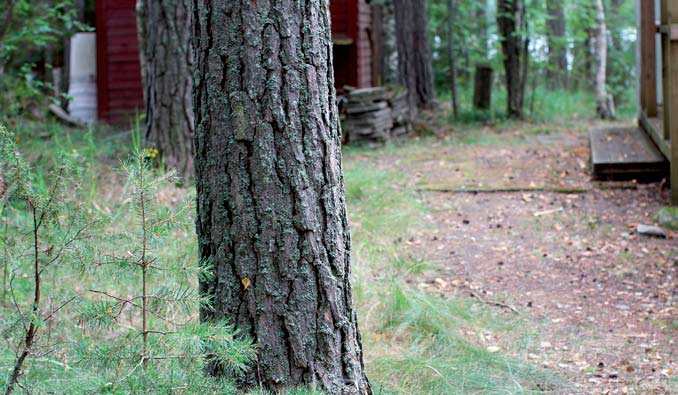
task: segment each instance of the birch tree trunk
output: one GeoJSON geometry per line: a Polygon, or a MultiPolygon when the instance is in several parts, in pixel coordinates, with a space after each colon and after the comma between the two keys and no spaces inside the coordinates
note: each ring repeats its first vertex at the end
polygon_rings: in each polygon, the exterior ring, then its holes
{"type": "MultiPolygon", "coordinates": [[[[350,244],[342,170],[340,125],[334,84],[328,0],[193,0],[196,73],[195,79],[197,220],[200,257],[212,265],[215,277],[201,282],[201,292],[212,297],[214,309],[201,311],[202,320],[227,319],[258,344],[257,366],[245,377],[237,378],[243,388],[260,385],[275,392],[300,386],[312,386],[332,394],[372,394],[363,366],[363,354],[352,294],[350,244]]],[[[220,366],[210,366],[211,374],[226,374],[220,366]]]]}
{"type": "Polygon", "coordinates": [[[525,0],[498,0],[497,7],[497,23],[502,47],[505,72],[507,95],[507,113],[510,118],[519,119],[523,118],[524,101],[528,67],[529,57],[528,47],[529,42],[526,36],[527,26],[525,0]]]}
{"type": "Polygon", "coordinates": [[[411,109],[429,109],[433,106],[435,97],[432,66],[431,50],[428,38],[428,20],[426,0],[393,0],[395,10],[399,76],[400,82],[408,91],[411,109]]]}
{"type": "Polygon", "coordinates": [[[193,159],[194,155],[193,142],[193,132],[194,124],[192,91],[193,87],[191,37],[191,19],[190,0],[137,0],[137,12],[140,41],[146,115],[143,133],[146,141],[157,149],[161,160],[170,168],[175,170],[185,179],[193,175],[193,159]]]}
{"type": "Polygon", "coordinates": [[[608,41],[608,33],[605,18],[605,12],[603,0],[595,0],[597,30],[596,28],[595,47],[596,67],[595,82],[596,104],[596,109],[598,116],[602,119],[613,119],[615,116],[615,109],[613,97],[607,91],[607,63],[608,41]]]}

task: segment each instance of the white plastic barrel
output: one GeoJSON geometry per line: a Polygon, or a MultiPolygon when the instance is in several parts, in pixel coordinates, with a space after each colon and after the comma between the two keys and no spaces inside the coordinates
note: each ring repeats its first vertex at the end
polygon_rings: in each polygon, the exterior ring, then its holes
{"type": "Polygon", "coordinates": [[[71,99],[68,106],[68,111],[72,117],[86,124],[91,124],[97,122],[97,96],[96,73],[96,33],[91,33],[77,33],[71,38],[70,49],[70,78],[68,94],[71,99]]]}

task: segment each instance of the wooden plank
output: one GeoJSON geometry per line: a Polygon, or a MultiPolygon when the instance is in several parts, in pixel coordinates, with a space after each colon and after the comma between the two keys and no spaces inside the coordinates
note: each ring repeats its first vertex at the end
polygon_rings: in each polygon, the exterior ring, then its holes
{"type": "Polygon", "coordinates": [[[659,28],[659,32],[663,34],[668,35],[669,39],[669,40],[674,41],[678,40],[678,24],[669,24],[667,25],[661,25],[659,28]]]}
{"type": "Polygon", "coordinates": [[[136,27],[135,0],[97,0],[97,67],[99,118],[105,121],[112,122],[125,121],[142,109],[144,104],[141,77],[138,42],[136,27]]]}
{"type": "Polygon", "coordinates": [[[655,23],[655,2],[653,1],[640,1],[641,24],[640,28],[641,42],[640,52],[641,54],[641,66],[640,95],[641,109],[645,111],[651,118],[657,115],[657,78],[656,73],[657,67],[655,23]]]}
{"type": "Polygon", "coordinates": [[[591,131],[591,141],[592,145],[591,150],[592,159],[595,163],[602,164],[625,163],[660,163],[665,161],[663,155],[657,150],[652,142],[646,134],[638,128],[634,127],[620,128],[596,129],[591,131]]]}
{"type": "Polygon", "coordinates": [[[643,112],[640,113],[640,125],[667,159],[671,156],[671,148],[670,141],[664,139],[663,115],[661,114],[657,117],[649,117],[643,112]]]}
{"type": "Polygon", "coordinates": [[[635,127],[624,128],[595,129],[590,132],[591,154],[591,162],[594,175],[597,178],[621,180],[637,179],[650,181],[659,180],[666,176],[667,168],[667,163],[664,157],[657,149],[646,133],[635,127]]]}
{"type": "Polygon", "coordinates": [[[358,10],[360,0],[345,0],[348,4],[348,11],[347,16],[349,24],[349,36],[354,40],[354,44],[349,48],[350,56],[350,67],[348,71],[349,77],[349,85],[355,86],[359,86],[359,76],[357,68],[359,54],[357,44],[360,39],[360,25],[358,22],[359,8],[358,10]]]}
{"type": "MultiPolygon", "coordinates": [[[[672,41],[670,35],[665,35],[663,40],[664,46],[665,69],[664,70],[666,82],[664,88],[665,137],[671,141],[671,154],[669,158],[671,165],[671,178],[672,192],[671,201],[672,205],[678,206],[678,41],[672,41]]],[[[663,6],[662,23],[667,25],[674,24],[678,24],[678,0],[663,0],[664,8],[663,6]]]]}
{"type": "Polygon", "coordinates": [[[356,4],[357,8],[356,23],[357,27],[356,44],[356,66],[357,70],[356,81],[356,86],[361,87],[367,87],[375,85],[372,78],[372,45],[370,36],[372,20],[372,10],[368,3],[364,0],[358,0],[356,4]]]}

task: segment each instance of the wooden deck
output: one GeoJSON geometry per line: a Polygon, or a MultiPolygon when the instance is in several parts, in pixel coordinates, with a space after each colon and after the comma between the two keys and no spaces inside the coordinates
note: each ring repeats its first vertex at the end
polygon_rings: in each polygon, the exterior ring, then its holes
{"type": "Polygon", "coordinates": [[[641,128],[630,127],[628,128],[617,128],[595,129],[590,132],[591,154],[591,161],[594,178],[605,180],[622,180],[657,181],[668,176],[669,166],[665,158],[645,132],[641,128]]]}
{"type": "Polygon", "coordinates": [[[670,139],[665,138],[664,117],[663,113],[660,108],[657,117],[647,117],[644,111],[642,114],[639,121],[640,125],[648,134],[664,156],[666,158],[672,158],[671,149],[671,143],[670,139]]]}
{"type": "Polygon", "coordinates": [[[639,12],[638,25],[639,62],[640,66],[639,74],[640,124],[670,163],[670,174],[667,178],[671,185],[671,204],[678,207],[678,0],[636,0],[636,5],[639,12]],[[660,99],[658,95],[660,89],[662,94],[660,99]],[[657,18],[658,12],[660,17],[658,23],[657,18]]]}

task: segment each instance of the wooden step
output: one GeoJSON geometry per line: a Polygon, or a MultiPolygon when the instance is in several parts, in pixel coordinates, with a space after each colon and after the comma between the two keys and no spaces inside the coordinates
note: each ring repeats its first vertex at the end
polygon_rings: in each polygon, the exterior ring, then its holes
{"type": "Polygon", "coordinates": [[[660,180],[668,176],[669,166],[667,161],[646,133],[642,129],[635,127],[617,127],[613,128],[595,129],[590,131],[591,159],[593,178],[601,180],[635,180],[647,182],[660,180]]]}

